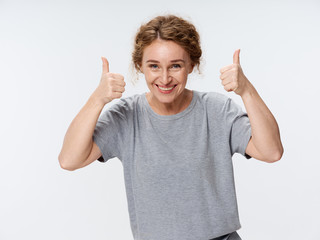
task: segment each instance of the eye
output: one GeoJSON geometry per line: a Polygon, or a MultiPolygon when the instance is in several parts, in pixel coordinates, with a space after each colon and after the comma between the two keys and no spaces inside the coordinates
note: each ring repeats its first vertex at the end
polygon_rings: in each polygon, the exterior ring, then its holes
{"type": "Polygon", "coordinates": [[[173,64],[172,67],[174,69],[180,68],[181,67],[180,64],[173,64]]]}
{"type": "Polygon", "coordinates": [[[152,69],[157,69],[158,67],[158,65],[156,64],[151,64],[148,66],[152,69]]]}

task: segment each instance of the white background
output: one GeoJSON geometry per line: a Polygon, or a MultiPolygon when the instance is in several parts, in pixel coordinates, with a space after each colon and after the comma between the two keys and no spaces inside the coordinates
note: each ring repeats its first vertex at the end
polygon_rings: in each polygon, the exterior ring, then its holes
{"type": "Polygon", "coordinates": [[[244,240],[319,239],[320,194],[319,117],[320,2],[315,0],[287,1],[153,1],[75,1],[0,1],[0,96],[1,122],[0,127],[1,145],[0,180],[0,240],[32,239],[37,240],[132,239],[121,163],[116,157],[103,164],[97,161],[86,167],[75,171],[67,171],[60,168],[58,158],[65,133],[69,125],[99,83],[102,69],[101,56],[106,56],[110,63],[110,71],[123,74],[127,85],[123,97],[148,91],[142,75],[137,86],[131,84],[130,65],[134,34],[139,26],[155,16],[168,13],[177,14],[193,22],[200,33],[203,51],[202,74],[195,73],[190,77],[187,88],[203,91],[217,91],[227,95],[243,106],[240,96],[224,91],[219,78],[221,67],[231,64],[234,51],[240,47],[240,62],[245,74],[255,87],[276,118],[279,125],[285,152],[280,161],[270,164],[253,159],[247,160],[239,154],[233,157],[241,227],[238,233],[244,240]]]}

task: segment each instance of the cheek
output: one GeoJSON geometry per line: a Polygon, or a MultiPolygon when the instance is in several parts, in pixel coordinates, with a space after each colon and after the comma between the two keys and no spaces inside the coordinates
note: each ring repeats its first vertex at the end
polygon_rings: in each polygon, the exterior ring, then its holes
{"type": "Polygon", "coordinates": [[[147,82],[151,82],[155,80],[156,79],[158,75],[157,74],[153,72],[148,71],[144,74],[145,76],[145,78],[147,82]]]}
{"type": "Polygon", "coordinates": [[[187,71],[183,70],[182,71],[174,73],[173,76],[174,77],[180,81],[182,82],[187,80],[188,75],[187,71]]]}
{"type": "Polygon", "coordinates": [[[156,77],[160,75],[160,73],[155,71],[149,71],[148,74],[148,76],[152,77],[156,77]]]}

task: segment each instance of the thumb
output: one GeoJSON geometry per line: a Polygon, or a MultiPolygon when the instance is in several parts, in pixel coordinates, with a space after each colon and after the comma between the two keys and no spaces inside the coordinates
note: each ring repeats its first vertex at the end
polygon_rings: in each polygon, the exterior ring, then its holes
{"type": "Polygon", "coordinates": [[[233,57],[233,63],[236,64],[240,64],[239,53],[240,55],[240,49],[239,49],[235,51],[233,57]]]}
{"type": "Polygon", "coordinates": [[[109,64],[108,60],[104,57],[101,57],[103,64],[103,73],[108,73],[109,71],[109,64]]]}

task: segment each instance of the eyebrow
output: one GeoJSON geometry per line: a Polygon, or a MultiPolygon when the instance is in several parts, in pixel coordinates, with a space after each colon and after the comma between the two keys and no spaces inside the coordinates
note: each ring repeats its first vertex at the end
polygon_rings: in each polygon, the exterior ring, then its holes
{"type": "MultiPolygon", "coordinates": [[[[171,60],[171,62],[184,62],[182,63],[186,62],[182,59],[174,59],[176,60],[171,60]]],[[[147,60],[146,63],[150,62],[154,62],[159,63],[159,61],[150,59],[151,60],[147,60]]]]}

